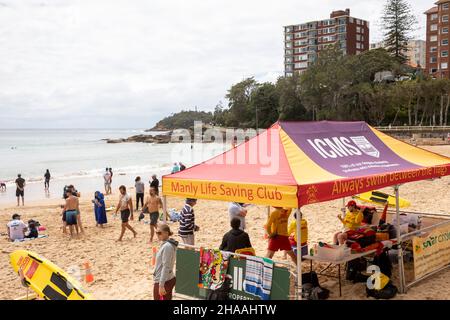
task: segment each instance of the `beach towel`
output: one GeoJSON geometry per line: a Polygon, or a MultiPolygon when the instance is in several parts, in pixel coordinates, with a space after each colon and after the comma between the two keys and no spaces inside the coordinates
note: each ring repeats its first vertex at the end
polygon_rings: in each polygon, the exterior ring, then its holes
{"type": "Polygon", "coordinates": [[[101,192],[97,191],[95,193],[95,198],[100,205],[97,205],[97,203],[94,203],[94,209],[95,217],[97,224],[106,224],[107,222],[106,209],[104,198],[104,196],[101,192]]]}
{"type": "Polygon", "coordinates": [[[222,254],[220,250],[209,249],[205,249],[201,248],[200,251],[199,279],[198,287],[208,289],[215,290],[221,287],[225,281],[228,264],[228,262],[224,260],[222,254]]]}
{"type": "Polygon", "coordinates": [[[22,242],[29,241],[37,239],[46,238],[49,236],[47,235],[38,235],[38,237],[36,238],[27,238],[21,239],[17,239],[13,242],[22,242]]]}
{"type": "Polygon", "coordinates": [[[268,258],[258,257],[250,257],[246,257],[246,267],[244,284],[244,288],[246,292],[252,294],[261,298],[261,300],[269,300],[270,298],[272,283],[272,277],[274,265],[274,261],[268,258]]]}

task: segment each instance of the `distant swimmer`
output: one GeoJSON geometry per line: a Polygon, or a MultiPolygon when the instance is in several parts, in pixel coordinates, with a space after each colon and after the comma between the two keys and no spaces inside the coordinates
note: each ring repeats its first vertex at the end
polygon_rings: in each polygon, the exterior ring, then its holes
{"type": "Polygon", "coordinates": [[[5,192],[6,190],[6,183],[4,181],[0,181],[0,190],[1,192],[5,192]]]}

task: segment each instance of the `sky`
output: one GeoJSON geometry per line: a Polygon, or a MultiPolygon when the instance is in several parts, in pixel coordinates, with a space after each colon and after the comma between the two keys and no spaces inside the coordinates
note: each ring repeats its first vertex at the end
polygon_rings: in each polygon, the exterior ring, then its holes
{"type": "MultiPolygon", "coordinates": [[[[283,74],[283,26],[328,18],[331,11],[350,8],[352,16],[370,21],[370,42],[382,39],[380,16],[385,0],[316,0],[312,1],[290,0],[42,0],[0,0],[0,128],[150,128],[160,119],[183,109],[213,110],[220,100],[226,106],[225,94],[232,84],[251,76],[261,82],[274,81],[283,74]]],[[[431,7],[435,1],[423,0],[409,0],[419,21],[414,38],[425,39],[425,17],[422,13],[431,7]]]]}

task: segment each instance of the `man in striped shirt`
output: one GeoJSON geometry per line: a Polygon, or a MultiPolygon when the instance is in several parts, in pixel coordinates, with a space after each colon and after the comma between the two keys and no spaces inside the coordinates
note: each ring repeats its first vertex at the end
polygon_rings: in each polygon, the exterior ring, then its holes
{"type": "Polygon", "coordinates": [[[188,198],[183,209],[181,211],[179,223],[180,223],[178,232],[184,244],[194,245],[195,241],[194,236],[194,232],[199,230],[199,227],[195,225],[195,219],[193,207],[197,203],[197,199],[188,198]]]}

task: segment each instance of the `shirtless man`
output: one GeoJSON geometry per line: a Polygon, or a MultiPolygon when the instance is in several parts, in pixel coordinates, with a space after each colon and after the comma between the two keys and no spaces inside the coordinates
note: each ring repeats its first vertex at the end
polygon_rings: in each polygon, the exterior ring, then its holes
{"type": "Polygon", "coordinates": [[[129,224],[129,220],[133,220],[133,206],[131,197],[127,194],[126,189],[127,188],[123,185],[119,187],[120,195],[119,202],[117,205],[115,213],[116,215],[119,209],[120,209],[121,214],[122,226],[121,233],[119,238],[118,241],[122,241],[123,236],[126,230],[127,229],[128,229],[133,232],[135,238],[137,234],[137,233],[129,224]]]}
{"type": "Polygon", "coordinates": [[[80,211],[79,206],[79,202],[78,197],[74,196],[72,193],[72,189],[68,188],[66,192],[66,196],[67,196],[65,204],[63,209],[63,213],[65,212],[66,223],[69,227],[71,238],[73,238],[74,227],[75,225],[76,232],[78,237],[79,231],[78,225],[77,222],[77,218],[78,214],[80,211]]]}
{"type": "Polygon", "coordinates": [[[143,208],[143,212],[149,212],[150,214],[150,242],[153,242],[155,231],[159,217],[159,209],[163,207],[162,203],[161,198],[157,195],[155,187],[150,187],[149,193],[149,197],[147,197],[146,201],[143,208]]]}

